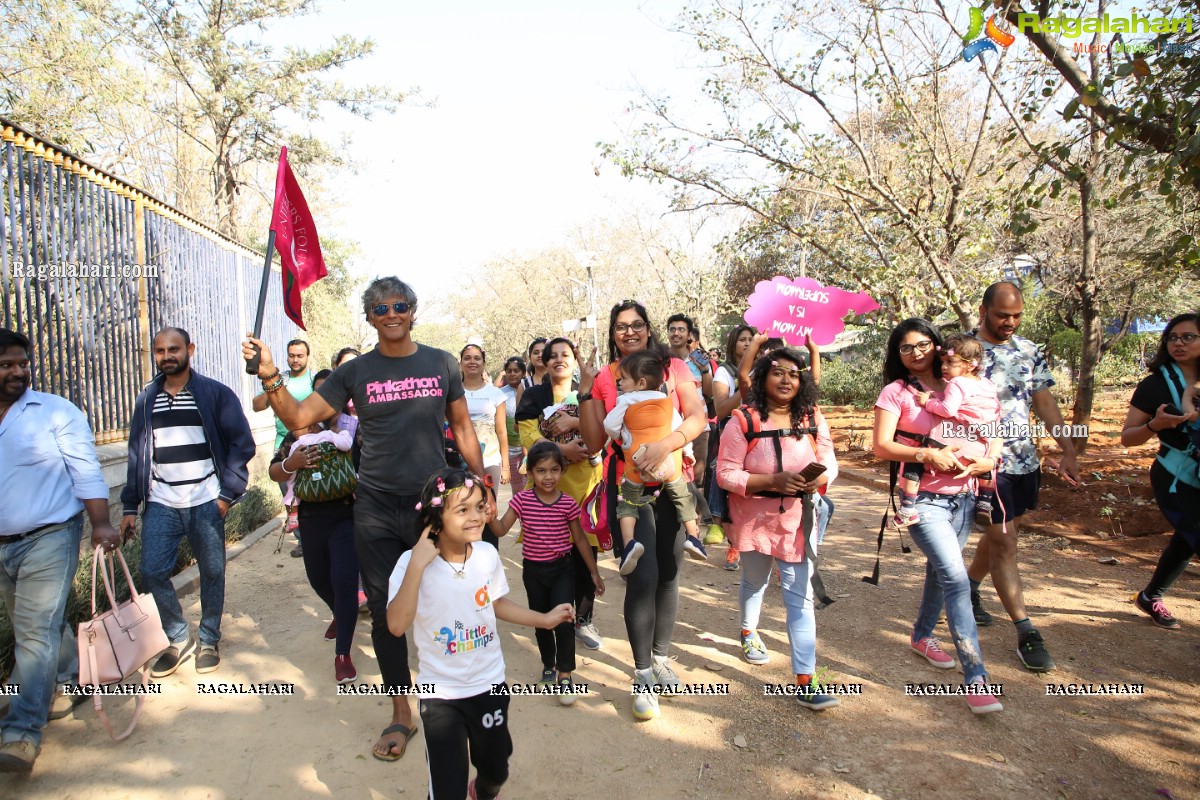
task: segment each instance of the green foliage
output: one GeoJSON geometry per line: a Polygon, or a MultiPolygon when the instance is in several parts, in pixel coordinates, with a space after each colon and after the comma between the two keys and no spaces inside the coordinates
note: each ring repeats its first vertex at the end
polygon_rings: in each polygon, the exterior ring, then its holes
{"type": "Polygon", "coordinates": [[[871,408],[883,387],[883,376],[878,358],[872,359],[865,357],[852,357],[846,361],[833,359],[822,361],[822,373],[820,387],[820,403],[825,406],[840,405],[849,405],[859,408],[871,408]]]}
{"type": "MultiPolygon", "coordinates": [[[[260,471],[242,500],[230,510],[225,519],[225,538],[227,546],[241,540],[282,510],[278,488],[266,475],[264,471],[260,471]]],[[[68,625],[73,632],[80,622],[87,620],[91,615],[92,555],[90,551],[82,555],[67,601],[65,616],[68,625]]],[[[0,602],[0,678],[6,678],[12,669],[14,656],[14,640],[11,619],[0,602]]],[[[142,542],[140,535],[122,548],[124,556],[136,585],[146,592],[140,576],[140,561],[142,542]]],[[[177,574],[195,561],[189,544],[185,538],[173,574],[177,574]]],[[[117,585],[113,589],[118,603],[128,600],[130,592],[124,576],[118,567],[117,585]]],[[[103,612],[110,606],[102,585],[97,587],[97,610],[103,612]]]]}

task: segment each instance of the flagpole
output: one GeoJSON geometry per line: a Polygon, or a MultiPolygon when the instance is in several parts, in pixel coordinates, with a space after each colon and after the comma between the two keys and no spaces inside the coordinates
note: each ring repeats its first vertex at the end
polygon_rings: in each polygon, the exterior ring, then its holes
{"type": "MultiPolygon", "coordinates": [[[[269,232],[255,319],[252,334],[254,339],[260,339],[265,307],[269,285],[276,233],[273,227],[269,232]]],[[[255,351],[254,357],[246,362],[246,373],[253,375],[257,375],[260,366],[261,350],[257,345],[251,345],[255,351]]]]}

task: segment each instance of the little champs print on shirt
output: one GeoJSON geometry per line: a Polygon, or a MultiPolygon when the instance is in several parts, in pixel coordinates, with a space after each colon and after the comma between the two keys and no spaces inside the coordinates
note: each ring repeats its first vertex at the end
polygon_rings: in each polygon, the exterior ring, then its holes
{"type": "Polygon", "coordinates": [[[441,384],[441,375],[432,377],[414,377],[397,380],[378,381],[368,382],[365,387],[368,404],[431,397],[443,397],[443,390],[441,384]]]}
{"type": "Polygon", "coordinates": [[[460,621],[455,620],[453,629],[444,625],[434,637],[434,641],[445,646],[445,655],[453,656],[473,651],[485,647],[495,640],[495,631],[489,629],[488,625],[480,625],[468,628],[460,621]]]}

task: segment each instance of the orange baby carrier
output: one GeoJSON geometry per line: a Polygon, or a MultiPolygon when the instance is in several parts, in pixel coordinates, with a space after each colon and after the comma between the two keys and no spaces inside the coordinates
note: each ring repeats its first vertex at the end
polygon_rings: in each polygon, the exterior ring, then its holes
{"type": "MultiPolygon", "coordinates": [[[[667,437],[673,429],[672,422],[674,407],[672,400],[668,397],[634,403],[625,412],[624,423],[632,438],[632,444],[627,448],[626,471],[631,480],[645,484],[640,471],[634,462],[633,457],[642,446],[659,441],[667,437]]],[[[669,482],[678,478],[682,473],[682,452],[676,449],[657,471],[664,474],[659,477],[646,476],[650,483],[669,482]]]]}

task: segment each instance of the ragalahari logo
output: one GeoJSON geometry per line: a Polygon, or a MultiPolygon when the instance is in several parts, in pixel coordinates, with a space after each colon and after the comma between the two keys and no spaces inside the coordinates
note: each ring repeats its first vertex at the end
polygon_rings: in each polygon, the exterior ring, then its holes
{"type": "Polygon", "coordinates": [[[997,44],[1005,48],[1009,47],[1015,40],[1015,36],[1000,27],[994,13],[985,21],[984,10],[988,4],[978,7],[969,8],[970,19],[968,31],[963,38],[965,46],[962,53],[963,59],[968,62],[988,51],[998,53],[997,44]],[[980,33],[985,34],[981,39],[980,33]]]}

